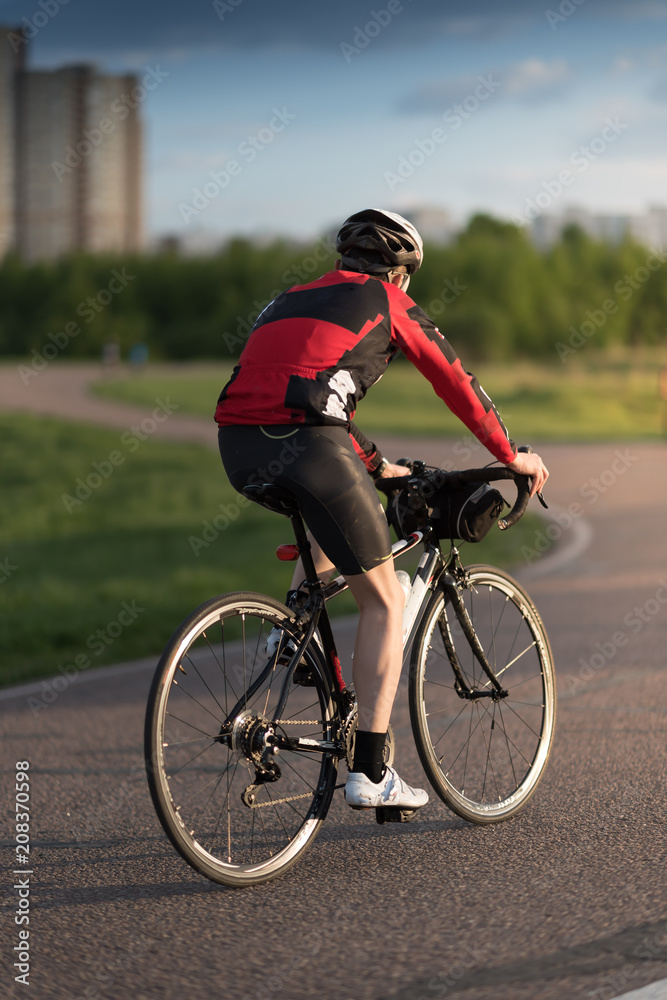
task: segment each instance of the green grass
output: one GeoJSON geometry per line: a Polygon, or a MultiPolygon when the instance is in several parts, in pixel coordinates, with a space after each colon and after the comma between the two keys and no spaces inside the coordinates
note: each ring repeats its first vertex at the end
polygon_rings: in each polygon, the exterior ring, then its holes
{"type": "MultiPolygon", "coordinates": [[[[582,350],[562,363],[556,356],[549,362],[520,362],[504,367],[472,366],[483,386],[496,403],[512,437],[521,441],[611,441],[661,438],[664,406],[658,398],[658,373],[662,358],[656,351],[638,351],[600,355],[582,350]]],[[[414,367],[398,360],[358,407],[357,422],[368,434],[388,433],[429,436],[460,436],[461,426],[414,367]]],[[[205,366],[159,366],[137,376],[112,378],[95,386],[95,393],[121,401],[151,406],[156,397],[168,396],[180,405],[180,413],[190,413],[212,418],[217,396],[229,376],[232,364],[205,366]]]]}
{"type": "MultiPolygon", "coordinates": [[[[282,598],[292,575],[290,566],[277,561],[273,554],[278,543],[292,540],[288,521],[254,506],[237,506],[237,495],[228,484],[214,449],[148,439],[132,451],[119,432],[33,417],[1,415],[0,424],[3,482],[0,494],[0,684],[53,675],[84,656],[92,666],[157,654],[179,622],[197,605],[217,593],[238,589],[260,590],[282,598]],[[94,471],[94,463],[109,475],[100,481],[79,504],[75,493],[94,471]],[[218,532],[209,525],[225,510],[231,526],[218,532]],[[107,466],[111,452],[118,452],[122,463],[107,466]]],[[[531,544],[538,521],[527,519],[509,533],[494,532],[480,545],[463,549],[468,562],[489,561],[505,565],[516,562],[522,544],[531,544]]],[[[340,613],[353,609],[348,594],[337,601],[340,613]]]]}

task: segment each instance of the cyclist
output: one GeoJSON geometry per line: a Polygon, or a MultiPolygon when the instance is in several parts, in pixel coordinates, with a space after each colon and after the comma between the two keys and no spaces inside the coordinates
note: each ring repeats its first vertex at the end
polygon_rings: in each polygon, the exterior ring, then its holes
{"type": "MultiPolygon", "coordinates": [[[[389,463],[352,421],[359,400],[384,373],[388,363],[400,351],[423,373],[438,395],[501,463],[532,478],[531,494],[541,490],[549,475],[539,455],[518,453],[492,401],[421,308],[406,294],[410,278],[423,262],[423,243],[413,224],[393,212],[368,208],[349,217],[338,232],[336,270],[279,294],[259,316],[230,379],[219,397],[216,413],[222,462],[233,486],[240,491],[247,483],[269,481],[288,488],[298,499],[312,538],[316,570],[323,577],[337,567],[345,578],[360,610],[354,651],[353,678],[358,707],[358,723],[353,764],[345,788],[345,801],[355,809],[388,805],[414,810],[429,801],[426,791],[409,787],[383,759],[388,725],[402,666],[402,616],[404,594],[394,570],[388,526],[372,479],[405,474],[407,469],[389,463]]],[[[298,564],[287,600],[290,607],[299,606],[302,571],[298,564]]],[[[297,668],[294,680],[308,685],[310,678],[297,668]]]]}

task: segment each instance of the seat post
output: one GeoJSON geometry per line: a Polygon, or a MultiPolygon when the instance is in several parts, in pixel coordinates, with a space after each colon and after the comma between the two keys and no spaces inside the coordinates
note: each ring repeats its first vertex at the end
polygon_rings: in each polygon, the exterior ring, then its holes
{"type": "Polygon", "coordinates": [[[317,574],[313,559],[312,552],[301,513],[297,511],[289,514],[300,555],[306,575],[306,584],[312,603],[312,611],[314,615],[315,626],[319,631],[323,647],[335,679],[335,685],[336,697],[342,697],[346,691],[346,687],[342,672],[340,661],[337,653],[335,640],[325,605],[324,588],[317,574]]]}
{"type": "Polygon", "coordinates": [[[307,536],[297,497],[288,489],[276,484],[266,483],[262,484],[249,484],[241,491],[247,498],[273,512],[282,514],[290,519],[300,555],[306,575],[306,581],[310,593],[322,593],[322,586],[316,571],[309,542],[307,536]]]}
{"type": "Polygon", "coordinates": [[[313,589],[320,585],[318,576],[314,564],[310,543],[307,537],[305,526],[302,517],[300,513],[289,514],[299,552],[304,568],[306,575],[306,581],[312,594],[313,589]]]}

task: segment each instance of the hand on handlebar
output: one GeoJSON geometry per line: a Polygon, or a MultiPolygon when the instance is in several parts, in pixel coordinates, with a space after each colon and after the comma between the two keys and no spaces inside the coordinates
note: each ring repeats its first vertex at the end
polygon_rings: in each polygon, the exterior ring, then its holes
{"type": "MultiPolygon", "coordinates": [[[[527,452],[519,454],[512,464],[505,466],[449,471],[427,466],[421,461],[410,462],[411,474],[408,490],[412,490],[409,500],[410,507],[430,516],[432,512],[429,507],[426,494],[421,487],[427,487],[429,499],[438,491],[449,488],[459,491],[464,484],[490,483],[511,480],[516,484],[517,496],[514,505],[509,513],[498,521],[499,529],[505,530],[515,524],[524,513],[531,495],[531,484],[534,492],[546,481],[548,473],[539,456],[527,452]]],[[[380,476],[375,479],[375,486],[390,497],[400,497],[408,470],[406,465],[387,465],[380,476]]],[[[541,503],[546,507],[545,501],[538,492],[541,503]]]]}
{"type": "Polygon", "coordinates": [[[530,496],[541,493],[549,474],[540,456],[532,452],[528,453],[519,452],[513,461],[507,465],[507,468],[531,478],[531,487],[530,496]]]}
{"type": "Polygon", "coordinates": [[[400,465],[389,463],[387,463],[379,478],[391,478],[410,475],[411,471],[410,468],[400,465]]]}

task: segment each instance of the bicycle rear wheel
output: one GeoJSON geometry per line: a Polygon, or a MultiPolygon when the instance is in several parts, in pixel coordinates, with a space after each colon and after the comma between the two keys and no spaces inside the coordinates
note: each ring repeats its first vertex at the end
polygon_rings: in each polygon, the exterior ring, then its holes
{"type": "Polygon", "coordinates": [[[411,660],[409,698],[412,726],[420,758],[434,790],[455,813],[472,822],[486,824],[505,820],[517,813],[535,791],[548,760],[554,732],[556,706],[554,664],[547,636],[537,610],[524,590],[510,576],[489,566],[468,567],[470,587],[461,594],[478,638],[495,673],[509,696],[496,700],[486,696],[471,700],[460,691],[447,651],[447,626],[468,688],[488,694],[492,687],[471,649],[443,591],[437,591],[429,603],[416,636],[411,660]]]}
{"type": "Polygon", "coordinates": [[[233,593],[213,598],[195,611],[174,634],[160,660],[149,695],[145,731],[145,749],[148,778],[153,802],[163,827],[175,848],[192,867],[210,879],[231,886],[244,886],[266,881],[284,873],[310,845],[326,815],[334,789],[338,759],[334,752],[292,751],[284,748],[275,754],[269,749],[273,736],[331,741],[337,737],[339,723],[331,694],[330,675],[315,641],[310,642],[302,661],[311,673],[309,687],[289,682],[285,706],[279,719],[274,719],[287,669],[279,653],[290,636],[297,638],[286,607],[273,599],[256,593],[233,593]],[[274,626],[285,630],[278,654],[267,653],[267,640],[274,626]]]}

